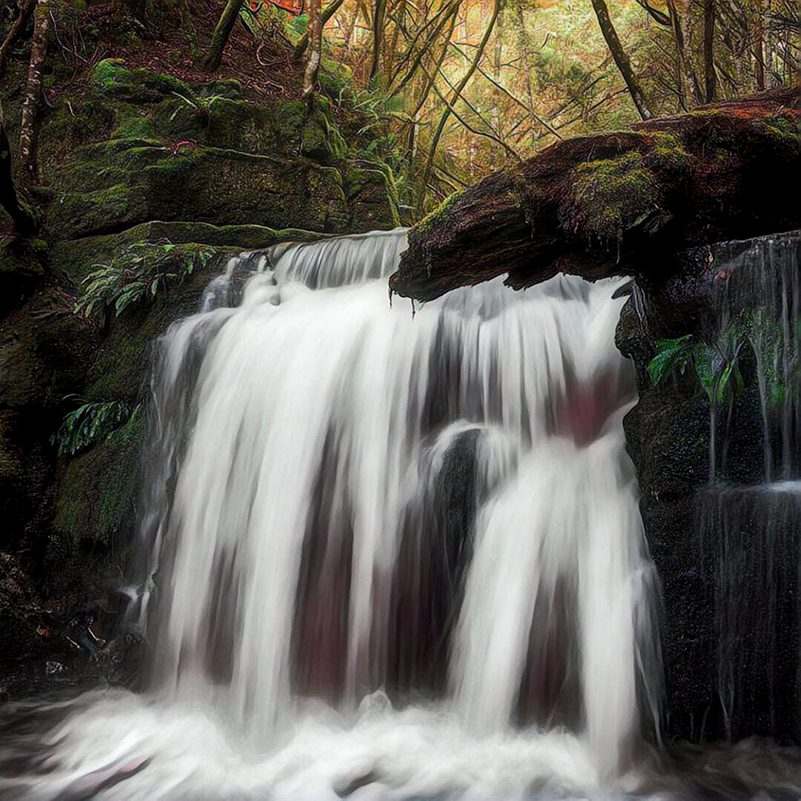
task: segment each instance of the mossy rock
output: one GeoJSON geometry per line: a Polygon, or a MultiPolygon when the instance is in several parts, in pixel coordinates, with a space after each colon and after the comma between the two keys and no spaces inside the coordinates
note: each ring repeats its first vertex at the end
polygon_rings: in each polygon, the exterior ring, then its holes
{"type": "Polygon", "coordinates": [[[125,105],[121,105],[118,109],[115,119],[115,126],[111,132],[110,139],[117,139],[141,141],[146,140],[155,140],[156,134],[154,124],[146,110],[125,105]]]}
{"type": "Polygon", "coordinates": [[[47,242],[40,239],[23,239],[16,237],[0,238],[0,277],[15,275],[29,277],[38,277],[43,275],[45,271],[44,263],[47,252],[47,242]]]}
{"type": "Polygon", "coordinates": [[[651,148],[644,155],[644,160],[648,168],[662,172],[672,172],[681,174],[686,176],[693,167],[693,156],[689,153],[680,137],[674,134],[663,132],[658,132],[651,135],[647,140],[651,148]]]}
{"type": "Polygon", "coordinates": [[[778,112],[767,116],[755,123],[760,130],[767,132],[780,148],[787,151],[789,156],[801,156],[801,123],[796,116],[785,113],[778,112]]]}
{"type": "Polygon", "coordinates": [[[189,85],[173,76],[163,73],[158,73],[144,68],[128,69],[122,59],[109,58],[98,62],[90,71],[90,78],[93,89],[107,96],[130,102],[138,103],[158,101],[165,95],[172,93],[191,95],[193,91],[189,85]]]}
{"type": "Polygon", "coordinates": [[[153,303],[145,303],[129,309],[113,322],[110,332],[87,371],[83,396],[89,401],[121,400],[135,402],[143,396],[147,383],[152,343],[165,332],[173,322],[196,311],[204,290],[213,275],[221,272],[225,263],[239,249],[221,249],[205,268],[181,283],[172,285],[160,292],[153,303]]]}
{"type": "Polygon", "coordinates": [[[391,227],[399,224],[393,178],[385,165],[365,169],[347,164],[348,147],[327,102],[318,104],[311,113],[301,100],[258,103],[246,99],[238,82],[214,81],[194,86],[173,77],[142,69],[131,69],[118,59],[105,59],[92,68],[90,93],[66,99],[45,118],[42,140],[46,179],[57,191],[50,204],[45,230],[54,241],[118,232],[151,220],[194,220],[219,226],[255,225],[278,229],[292,227],[333,233],[391,227]]]}
{"type": "Polygon", "coordinates": [[[136,502],[141,473],[141,452],[146,434],[146,416],[140,408],[125,425],[87,452],[68,460],[60,471],[56,491],[55,517],[53,524],[54,536],[64,544],[75,545],[81,541],[92,540],[107,545],[113,544],[118,537],[133,530],[136,519],[136,502]]]}
{"type": "Polygon", "coordinates": [[[400,223],[397,196],[389,168],[383,169],[378,164],[369,166],[351,166],[346,175],[345,190],[351,211],[351,230],[364,231],[399,227],[400,223]]]}
{"type": "Polygon", "coordinates": [[[79,390],[98,341],[97,332],[83,320],[73,313],[73,300],[61,288],[49,283],[34,294],[26,304],[6,317],[0,324],[0,408],[50,408],[59,406],[65,396],[79,390]]]}
{"type": "Polygon", "coordinates": [[[57,237],[67,239],[71,237],[103,232],[122,227],[126,227],[147,216],[147,211],[142,198],[135,188],[125,183],[118,183],[109,188],[91,192],[67,192],[58,196],[48,218],[48,230],[57,237]]]}
{"type": "Polygon", "coordinates": [[[117,149],[107,142],[107,159],[97,173],[113,168],[129,170],[128,181],[92,191],[62,193],[51,206],[46,226],[54,238],[69,239],[117,231],[151,220],[196,220],[217,225],[236,225],[242,222],[276,228],[302,227],[329,233],[343,233],[348,229],[349,211],[339,171],[305,159],[285,160],[216,148],[200,148],[177,154],[156,147],[140,146],[117,149]]]}
{"type": "Polygon", "coordinates": [[[277,229],[256,225],[216,226],[208,223],[179,221],[170,222],[153,221],[139,224],[120,233],[95,236],[57,242],[50,252],[50,266],[65,278],[77,289],[84,278],[103,264],[109,264],[115,259],[123,258],[126,251],[135,246],[147,243],[164,243],[205,245],[242,251],[260,249],[287,242],[309,242],[325,238],[326,234],[298,229],[277,229]]]}

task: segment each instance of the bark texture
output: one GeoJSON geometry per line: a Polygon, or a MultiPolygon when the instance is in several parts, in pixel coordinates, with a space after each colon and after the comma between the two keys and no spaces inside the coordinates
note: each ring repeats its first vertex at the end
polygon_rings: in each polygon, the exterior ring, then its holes
{"type": "Polygon", "coordinates": [[[322,55],[322,27],[321,0],[310,0],[309,7],[309,54],[304,76],[303,97],[310,101],[314,94],[318,77],[322,55]]]}
{"type": "Polygon", "coordinates": [[[516,168],[498,172],[454,197],[411,230],[409,247],[391,281],[393,292],[426,301],[457,287],[476,284],[506,273],[508,285],[518,289],[544,281],[560,271],[582,275],[591,280],[613,275],[636,275],[657,284],[671,276],[673,253],[710,242],[754,236],[801,227],[801,208],[777,188],[801,183],[801,91],[801,87],[707,107],[685,115],[638,124],[633,130],[568,140],[556,144],[516,168]]]}
{"type": "Polygon", "coordinates": [[[203,65],[210,71],[215,71],[220,67],[224,51],[237,20],[244,0],[228,0],[215,28],[209,48],[203,65]]]}
{"type": "Polygon", "coordinates": [[[35,172],[36,124],[40,99],[43,89],[43,68],[47,53],[50,24],[50,0],[38,0],[34,18],[34,32],[26,87],[23,101],[20,128],[20,140],[18,154],[18,170],[26,180],[33,180],[35,172]]]}

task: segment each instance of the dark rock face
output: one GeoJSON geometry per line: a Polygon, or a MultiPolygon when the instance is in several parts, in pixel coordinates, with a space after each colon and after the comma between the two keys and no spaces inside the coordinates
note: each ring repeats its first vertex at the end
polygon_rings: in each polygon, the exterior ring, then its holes
{"type": "MultiPolygon", "coordinates": [[[[643,308],[641,290],[638,304],[634,298],[625,308],[617,331],[617,345],[637,366],[639,402],[625,419],[628,448],[637,470],[641,491],[641,509],[651,555],[657,567],[662,589],[662,638],[666,696],[664,725],[667,736],[696,742],[766,735],[784,742],[799,742],[799,631],[800,627],[798,530],[801,523],[798,489],[766,480],[766,453],[782,450],[776,430],[766,434],[754,348],[754,330],[736,362],[743,383],[732,397],[720,403],[713,421],[709,399],[692,370],[672,376],[655,387],[647,369],[659,339],[660,308],[643,308]]],[[[783,270],[793,283],[801,241],[796,233],[777,237],[780,247],[752,241],[719,244],[683,256],[684,263],[704,263],[712,278],[701,286],[735,281],[740,270],[747,286],[760,287],[762,269],[770,276],[783,270]],[[787,259],[783,266],[764,255],[773,248],[787,259]]],[[[693,294],[684,311],[684,329],[673,333],[715,337],[712,328],[721,307],[713,305],[711,293],[693,294]]],[[[770,305],[756,291],[739,299],[763,315],[770,305]]],[[[775,329],[762,315],[763,337],[775,329]]],[[[792,304],[793,288],[785,287],[788,303],[792,304]]],[[[715,288],[734,296],[730,286],[715,288]]]]}

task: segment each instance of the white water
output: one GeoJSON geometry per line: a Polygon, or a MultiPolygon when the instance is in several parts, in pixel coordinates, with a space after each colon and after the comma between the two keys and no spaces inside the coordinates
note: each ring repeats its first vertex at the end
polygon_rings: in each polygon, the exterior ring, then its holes
{"type": "Polygon", "coordinates": [[[388,304],[386,279],[405,243],[402,231],[244,256],[210,286],[201,313],[174,326],[161,344],[150,500],[142,531],[149,557],[141,615],[155,656],[152,689],[141,697],[121,692],[85,696],[59,711],[59,723],[43,736],[47,767],[0,786],[34,799],[88,796],[129,799],[226,798],[329,799],[351,787],[355,799],[455,796],[471,798],[600,794],[631,789],[641,727],[654,726],[659,671],[651,619],[653,574],[644,549],[635,482],[624,449],[621,418],[633,398],[631,370],[614,348],[614,331],[622,301],[611,299],[617,284],[560,277],[522,294],[495,283],[455,292],[412,313],[407,303],[388,304]]]}

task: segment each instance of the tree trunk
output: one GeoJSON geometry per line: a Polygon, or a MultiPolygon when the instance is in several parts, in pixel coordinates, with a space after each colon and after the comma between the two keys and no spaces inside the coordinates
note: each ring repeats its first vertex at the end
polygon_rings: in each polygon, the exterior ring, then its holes
{"type": "Polygon", "coordinates": [[[179,9],[181,20],[181,27],[190,45],[192,51],[193,57],[197,57],[198,53],[198,41],[196,28],[192,17],[192,13],[187,0],[180,0],[179,9]]]}
{"type": "Polygon", "coordinates": [[[0,206],[6,210],[13,222],[15,231],[24,236],[34,234],[38,227],[37,219],[33,213],[20,198],[14,183],[14,176],[13,163],[10,144],[5,127],[2,107],[0,104],[0,206]]]}
{"type": "Polygon", "coordinates": [[[303,98],[310,103],[314,95],[322,56],[322,27],[321,0],[310,0],[308,29],[309,35],[309,54],[304,77],[303,98]]]}
{"type": "Polygon", "coordinates": [[[380,69],[382,46],[384,35],[384,28],[387,5],[387,0],[374,0],[374,4],[372,26],[373,39],[372,46],[372,56],[369,80],[372,84],[376,78],[380,69]]]}
{"type": "Polygon", "coordinates": [[[764,91],[766,87],[765,72],[764,37],[763,8],[763,4],[762,0],[755,0],[755,15],[754,38],[753,49],[755,61],[755,78],[758,91],[764,91]]]}
{"type": "Polygon", "coordinates": [[[19,10],[18,16],[11,26],[4,40],[0,46],[0,78],[4,75],[11,50],[15,45],[21,34],[36,5],[36,0],[25,0],[19,10]]]}
{"type": "Polygon", "coordinates": [[[205,68],[210,71],[215,71],[220,68],[224,50],[238,18],[244,0],[228,0],[216,26],[204,63],[205,68]]]}
{"type": "Polygon", "coordinates": [[[452,108],[458,100],[479,66],[494,29],[501,8],[502,0],[495,0],[493,13],[473,60],[469,68],[455,89],[450,103],[442,114],[435,132],[424,169],[421,177],[418,201],[418,212],[423,210],[428,181],[433,165],[439,143],[448,120],[452,112],[452,108]]]}
{"type": "MultiPolygon", "coordinates": [[[[321,22],[323,28],[344,3],[344,0],[333,0],[322,13],[321,22]]],[[[301,38],[297,44],[293,53],[293,57],[296,61],[302,58],[308,46],[309,40],[309,32],[307,31],[301,38]]],[[[353,20],[353,24],[350,29],[346,33],[346,47],[350,47],[353,30],[358,15],[358,11],[354,11],[353,20]]]]}
{"type": "Polygon", "coordinates": [[[518,47],[522,52],[526,93],[529,108],[534,109],[534,88],[532,78],[532,74],[534,70],[532,59],[532,49],[531,38],[527,29],[524,8],[523,4],[517,2],[516,7],[518,30],[518,47]]]}
{"type": "Polygon", "coordinates": [[[624,80],[635,105],[643,120],[651,119],[653,114],[649,107],[638,79],[634,72],[627,54],[622,45],[611,20],[605,0],[591,0],[594,9],[602,32],[616,65],[624,80]]]}
{"type": "MultiPolygon", "coordinates": [[[[500,105],[501,99],[500,90],[497,85],[501,82],[503,62],[504,14],[502,8],[498,18],[493,59],[493,73],[495,81],[492,93],[492,127],[495,135],[502,139],[500,105]]],[[[492,145],[493,160],[496,164],[498,157],[503,157],[503,153],[499,152],[497,143],[492,145]]]]}
{"type": "Polygon", "coordinates": [[[714,47],[716,17],[715,0],[704,0],[704,57],[705,103],[712,103],[716,98],[716,75],[715,70],[714,47]]]}
{"type": "Polygon", "coordinates": [[[19,172],[24,175],[26,180],[33,180],[35,176],[36,124],[40,98],[42,93],[43,76],[42,72],[47,53],[50,18],[50,0],[39,0],[34,13],[34,29],[27,81],[22,107],[20,127],[19,161],[18,168],[19,172]]]}

